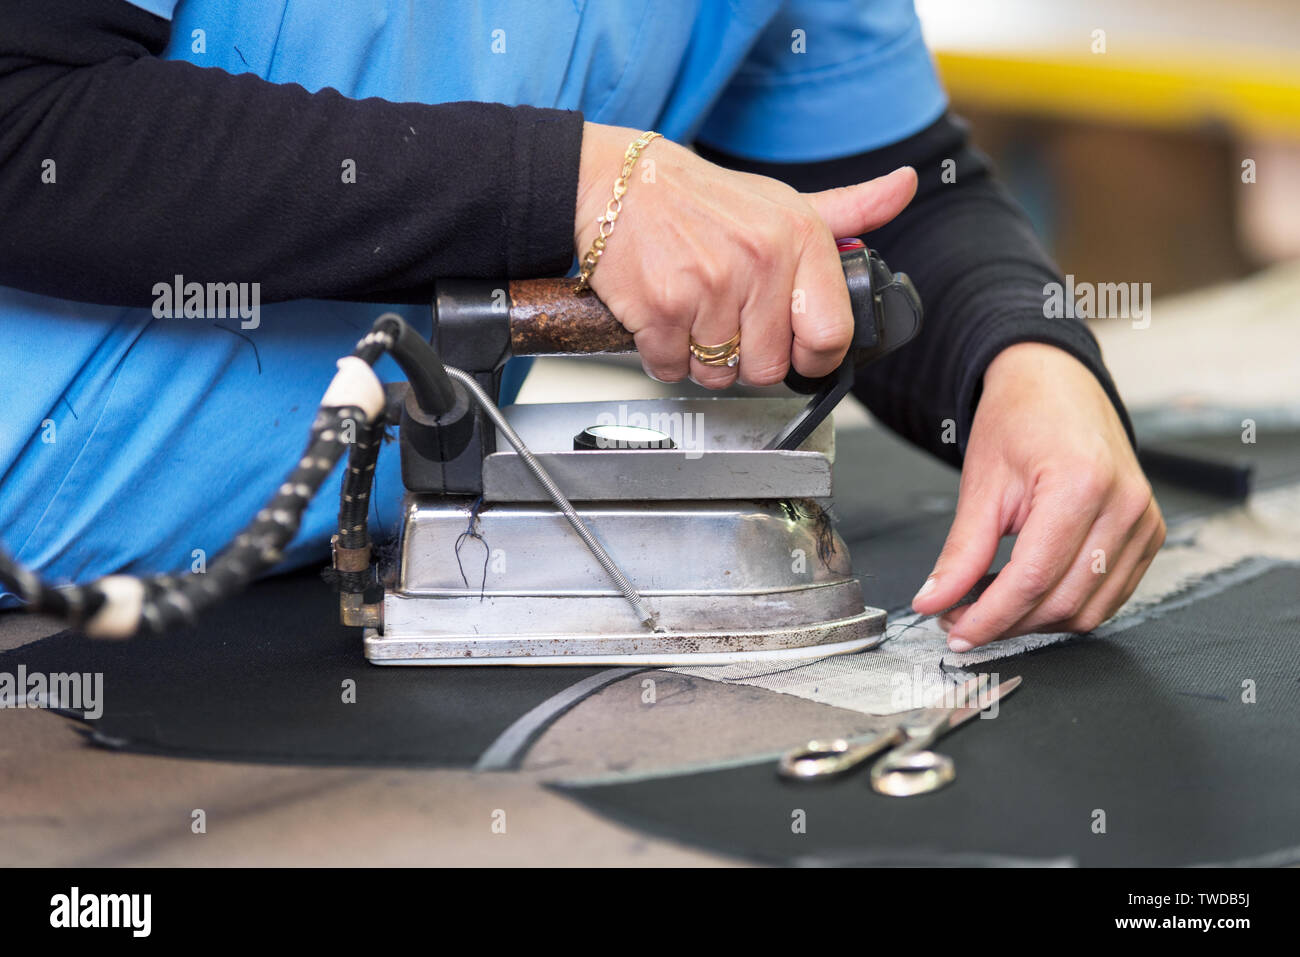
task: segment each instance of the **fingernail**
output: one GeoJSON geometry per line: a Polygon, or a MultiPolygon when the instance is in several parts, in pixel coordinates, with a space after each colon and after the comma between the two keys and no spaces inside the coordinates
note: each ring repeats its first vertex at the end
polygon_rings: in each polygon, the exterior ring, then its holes
{"type": "Polygon", "coordinates": [[[960,653],[970,652],[975,646],[964,639],[952,637],[950,636],[948,640],[948,646],[953,652],[960,653]]]}
{"type": "Polygon", "coordinates": [[[945,633],[949,633],[954,623],[951,619],[945,616],[940,618],[938,621],[940,627],[945,633]]]}
{"type": "Polygon", "coordinates": [[[934,590],[937,584],[937,579],[933,575],[927,578],[916,594],[913,599],[913,603],[922,598],[934,590]]]}

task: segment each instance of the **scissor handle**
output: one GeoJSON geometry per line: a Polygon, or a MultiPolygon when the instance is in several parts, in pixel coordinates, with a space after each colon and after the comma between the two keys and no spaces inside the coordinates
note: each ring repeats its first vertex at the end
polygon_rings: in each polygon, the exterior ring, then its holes
{"type": "Polygon", "coordinates": [[[873,766],[870,774],[872,789],[881,794],[891,796],[911,796],[938,790],[955,779],[955,765],[950,757],[928,750],[912,750],[905,746],[889,752],[873,766]]]}
{"type": "Polygon", "coordinates": [[[781,776],[798,780],[809,780],[838,774],[849,770],[885,749],[896,746],[903,738],[901,731],[897,730],[877,735],[866,742],[853,744],[846,739],[818,740],[809,741],[804,746],[790,750],[781,757],[778,764],[778,772],[781,776]]]}

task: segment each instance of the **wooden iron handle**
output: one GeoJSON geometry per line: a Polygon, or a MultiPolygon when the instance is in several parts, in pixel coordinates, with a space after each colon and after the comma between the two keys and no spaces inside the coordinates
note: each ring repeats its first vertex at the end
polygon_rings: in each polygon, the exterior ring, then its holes
{"type": "Polygon", "coordinates": [[[517,280],[509,282],[509,300],[510,352],[516,356],[630,353],[635,351],[634,339],[592,291],[574,292],[575,280],[570,278],[517,280]]]}

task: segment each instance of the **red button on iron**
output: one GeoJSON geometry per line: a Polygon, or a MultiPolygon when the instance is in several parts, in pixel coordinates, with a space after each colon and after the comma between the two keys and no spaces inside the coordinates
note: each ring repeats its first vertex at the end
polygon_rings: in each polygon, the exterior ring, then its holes
{"type": "Polygon", "coordinates": [[[843,238],[836,240],[837,250],[841,252],[861,249],[865,248],[865,244],[860,238],[843,238]]]}

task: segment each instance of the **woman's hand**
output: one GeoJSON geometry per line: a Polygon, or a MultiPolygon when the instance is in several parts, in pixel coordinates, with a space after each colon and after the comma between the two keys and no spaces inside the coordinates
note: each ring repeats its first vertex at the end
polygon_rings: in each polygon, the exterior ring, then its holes
{"type": "MultiPolygon", "coordinates": [[[[801,194],[774,179],[726,170],[665,139],[655,139],[644,149],[631,174],[620,214],[589,285],[633,336],[646,373],[668,383],[688,377],[709,388],[725,388],[738,378],[749,385],[780,383],[791,365],[804,376],[819,377],[834,371],[848,350],[854,321],[834,239],[861,235],[888,222],[906,206],[916,189],[916,172],[906,167],[870,182],[813,194],[801,194]],[[706,346],[727,342],[741,330],[739,368],[705,366],[689,354],[689,339],[706,346]]],[[[635,129],[585,124],[575,225],[575,249],[580,259],[590,247],[630,144],[640,133],[635,129]]]]}
{"type": "Polygon", "coordinates": [[[1063,350],[1039,343],[1022,343],[1003,350],[987,368],[963,467],[957,514],[937,564],[912,603],[918,614],[933,614],[956,603],[987,572],[1003,534],[1018,534],[1010,560],[976,603],[959,608],[941,618],[951,648],[960,653],[1002,637],[1045,631],[1090,631],[1114,614],[1132,593],[1165,539],[1165,524],[1119,418],[1101,386],[1087,368],[1063,350]]]}

